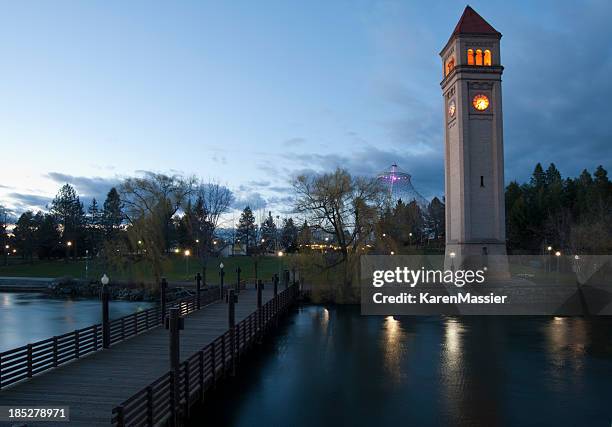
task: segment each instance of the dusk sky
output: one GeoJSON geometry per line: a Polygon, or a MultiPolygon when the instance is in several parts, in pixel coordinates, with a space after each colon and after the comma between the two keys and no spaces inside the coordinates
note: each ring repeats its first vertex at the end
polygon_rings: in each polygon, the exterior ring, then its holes
{"type": "MultiPolygon", "coordinates": [[[[443,196],[443,114],[441,90],[442,69],[438,52],[443,48],[466,5],[464,1],[312,1],[108,2],[1,2],[0,7],[0,134],[2,161],[0,172],[0,203],[18,211],[45,206],[65,181],[74,184],[83,199],[100,198],[123,177],[146,171],[185,174],[215,180],[230,187],[239,199],[234,206],[278,207],[291,196],[290,178],[304,170],[329,171],[339,165],[356,174],[373,175],[395,162],[413,175],[413,184],[425,197],[443,196]]],[[[555,163],[565,177],[601,164],[609,170],[612,165],[612,1],[535,1],[476,1],[469,4],[502,34],[503,94],[506,181],[527,180],[536,162],[555,163]]]]}

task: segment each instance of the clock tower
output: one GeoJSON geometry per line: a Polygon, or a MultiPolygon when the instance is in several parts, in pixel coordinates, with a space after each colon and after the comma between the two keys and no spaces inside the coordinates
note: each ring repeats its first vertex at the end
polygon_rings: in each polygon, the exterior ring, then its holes
{"type": "Polygon", "coordinates": [[[468,5],[442,52],[443,78],[441,85],[444,102],[445,156],[446,242],[446,267],[457,268],[464,265],[492,265],[500,254],[506,256],[505,235],[504,169],[501,78],[503,70],[500,59],[500,40],[502,35],[468,5]]]}

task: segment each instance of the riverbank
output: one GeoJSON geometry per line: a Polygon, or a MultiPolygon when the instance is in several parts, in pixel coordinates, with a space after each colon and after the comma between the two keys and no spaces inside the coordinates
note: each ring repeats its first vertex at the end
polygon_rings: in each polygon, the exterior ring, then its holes
{"type": "MultiPolygon", "coordinates": [[[[0,277],[0,292],[22,293],[27,292],[43,294],[47,296],[59,298],[98,298],[102,288],[100,283],[74,279],[70,277],[54,278],[0,277]]],[[[159,291],[156,287],[143,283],[119,283],[109,284],[111,300],[128,301],[145,301],[154,302],[159,300],[159,291]]],[[[194,291],[187,289],[192,284],[186,283],[176,283],[168,288],[167,297],[169,301],[191,295],[194,291]]]]}

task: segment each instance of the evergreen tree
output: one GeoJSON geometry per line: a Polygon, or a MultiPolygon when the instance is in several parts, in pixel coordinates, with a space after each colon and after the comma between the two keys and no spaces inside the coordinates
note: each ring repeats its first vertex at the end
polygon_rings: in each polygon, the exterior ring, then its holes
{"type": "Polygon", "coordinates": [[[428,207],[428,212],[426,220],[427,226],[427,230],[431,237],[436,241],[443,239],[445,232],[445,205],[435,196],[430,203],[428,207]]]}
{"type": "Polygon", "coordinates": [[[13,231],[15,245],[23,258],[32,262],[34,251],[36,248],[36,224],[34,220],[34,215],[32,211],[25,211],[19,218],[13,231]]]}
{"type": "Polygon", "coordinates": [[[288,252],[293,252],[297,250],[298,240],[298,230],[294,223],[293,219],[290,216],[290,218],[283,220],[283,225],[281,233],[281,244],[284,250],[288,252]]]}
{"type": "Polygon", "coordinates": [[[39,259],[48,259],[57,255],[63,256],[65,252],[60,248],[58,243],[60,238],[60,233],[55,218],[52,214],[44,214],[40,211],[34,216],[34,221],[36,230],[35,239],[37,251],[37,255],[39,259]]]}
{"type": "Polygon", "coordinates": [[[124,217],[122,211],[122,203],[118,191],[113,187],[108,193],[103,206],[102,221],[105,237],[112,240],[117,237],[121,229],[124,217]]]}
{"type": "Polygon", "coordinates": [[[271,252],[275,250],[277,245],[277,228],[273,218],[269,210],[269,215],[261,225],[260,230],[262,242],[262,250],[266,252],[271,252]]]}
{"type": "Polygon", "coordinates": [[[55,218],[56,223],[60,226],[62,243],[68,247],[68,242],[71,242],[70,253],[74,256],[76,256],[84,240],[85,215],[83,206],[74,188],[70,184],[66,184],[60,188],[58,193],[52,202],[50,212],[55,218]]]}
{"type": "Polygon", "coordinates": [[[236,231],[236,238],[241,241],[245,243],[248,253],[252,252],[253,248],[257,247],[256,237],[257,239],[257,226],[255,222],[255,218],[251,209],[249,206],[246,206],[243,211],[239,220],[236,231]]]}
{"type": "Polygon", "coordinates": [[[94,197],[88,209],[87,218],[87,246],[91,253],[93,255],[97,254],[100,248],[103,230],[103,216],[98,206],[98,203],[94,197]]]}

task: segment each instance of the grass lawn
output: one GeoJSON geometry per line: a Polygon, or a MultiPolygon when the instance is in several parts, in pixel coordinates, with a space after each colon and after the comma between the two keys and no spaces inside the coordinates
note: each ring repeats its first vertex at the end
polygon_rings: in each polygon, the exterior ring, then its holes
{"type": "MultiPolygon", "coordinates": [[[[51,261],[36,261],[32,264],[26,263],[20,264],[12,263],[7,266],[0,265],[0,276],[31,277],[71,277],[77,279],[85,279],[86,262],[82,260],[69,261],[59,260],[51,261]]],[[[236,279],[236,269],[240,266],[242,280],[255,278],[254,258],[243,256],[223,258],[212,258],[208,260],[206,268],[206,283],[219,283],[219,263],[224,263],[225,283],[234,283],[236,279]]],[[[113,271],[106,271],[96,261],[90,260],[88,264],[88,278],[99,278],[105,273],[114,279],[144,282],[152,281],[153,277],[148,271],[148,267],[140,262],[129,266],[128,271],[121,272],[113,271]]],[[[170,281],[192,281],[197,272],[203,272],[200,260],[190,257],[187,263],[183,256],[171,256],[165,264],[164,275],[170,281]]],[[[267,256],[258,259],[258,277],[268,282],[274,273],[278,273],[284,268],[288,268],[289,255],[282,257],[267,256]]]]}

